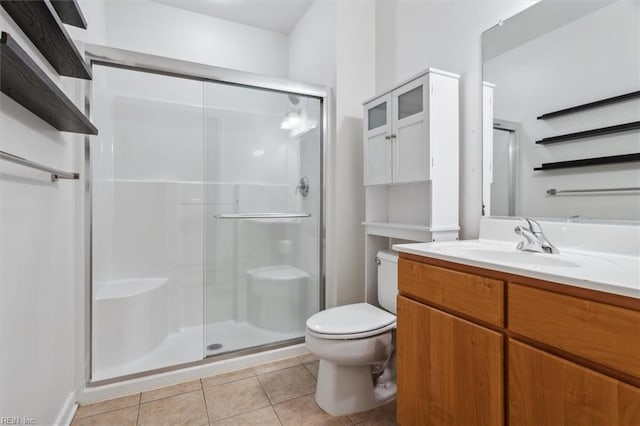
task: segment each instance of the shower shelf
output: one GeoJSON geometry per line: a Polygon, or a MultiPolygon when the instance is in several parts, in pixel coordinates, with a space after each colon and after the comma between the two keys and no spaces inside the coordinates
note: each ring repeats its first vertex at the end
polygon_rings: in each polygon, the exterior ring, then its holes
{"type": "Polygon", "coordinates": [[[542,139],[535,142],[537,144],[549,144],[571,140],[582,139],[597,136],[640,130],[640,121],[631,122],[607,127],[593,129],[585,131],[555,136],[542,139]]]}
{"type": "Polygon", "coordinates": [[[60,75],[91,80],[91,73],[90,69],[67,32],[53,7],[48,1],[40,0],[23,1],[7,0],[1,0],[0,3],[21,29],[47,60],[60,75]]]}
{"type": "Polygon", "coordinates": [[[61,131],[96,135],[98,130],[64,93],[37,65],[9,34],[2,32],[0,43],[0,66],[3,70],[0,74],[0,90],[40,118],[50,124],[55,128],[61,131]]]}
{"type": "Polygon", "coordinates": [[[601,165],[615,164],[640,161],[640,153],[628,154],[611,156],[590,158],[575,160],[556,162],[548,163],[544,163],[539,167],[534,168],[535,171],[542,171],[546,170],[570,168],[579,167],[601,165]]]}
{"type": "Polygon", "coordinates": [[[63,23],[84,29],[87,29],[87,24],[76,0],[51,0],[52,5],[56,11],[60,19],[63,23]]]}

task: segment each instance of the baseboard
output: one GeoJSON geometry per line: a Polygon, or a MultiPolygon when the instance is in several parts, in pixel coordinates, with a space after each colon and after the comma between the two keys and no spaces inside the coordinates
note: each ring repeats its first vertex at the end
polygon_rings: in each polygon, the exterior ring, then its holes
{"type": "Polygon", "coordinates": [[[71,392],[65,401],[55,421],[54,425],[59,426],[69,426],[74,416],[78,406],[76,402],[76,396],[75,392],[71,392]]]}

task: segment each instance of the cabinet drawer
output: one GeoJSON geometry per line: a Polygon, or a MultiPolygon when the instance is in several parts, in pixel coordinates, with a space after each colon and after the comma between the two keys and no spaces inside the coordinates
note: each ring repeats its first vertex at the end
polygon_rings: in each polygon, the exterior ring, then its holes
{"type": "Polygon", "coordinates": [[[504,326],[504,283],[499,280],[437,267],[403,259],[399,259],[399,292],[455,311],[498,326],[504,326]]]}
{"type": "Polygon", "coordinates": [[[508,303],[508,319],[509,329],[519,334],[633,376],[640,379],[640,312],[541,290],[509,282],[508,303]]]}

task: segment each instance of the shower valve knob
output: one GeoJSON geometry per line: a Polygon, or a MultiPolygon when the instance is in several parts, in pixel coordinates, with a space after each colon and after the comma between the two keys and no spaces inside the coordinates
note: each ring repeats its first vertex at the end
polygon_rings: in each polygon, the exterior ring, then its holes
{"type": "Polygon", "coordinates": [[[304,197],[305,197],[309,194],[310,186],[309,180],[307,176],[300,178],[300,180],[298,186],[296,186],[295,192],[298,193],[298,192],[304,197]]]}

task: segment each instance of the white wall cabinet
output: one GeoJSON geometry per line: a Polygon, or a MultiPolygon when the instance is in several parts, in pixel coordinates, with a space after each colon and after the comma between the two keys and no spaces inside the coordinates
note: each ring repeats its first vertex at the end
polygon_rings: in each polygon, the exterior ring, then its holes
{"type": "Polygon", "coordinates": [[[365,227],[366,233],[365,255],[366,259],[365,279],[366,283],[366,298],[369,303],[377,303],[377,268],[375,257],[378,250],[387,249],[396,242],[424,242],[453,240],[458,239],[459,168],[459,75],[431,68],[364,102],[364,142],[365,227]]]}
{"type": "Polygon", "coordinates": [[[371,185],[428,181],[436,163],[442,161],[443,166],[455,156],[457,161],[458,145],[458,76],[433,69],[429,70],[394,89],[378,96],[364,104],[364,132],[365,136],[364,153],[364,185],[371,185]]]}

